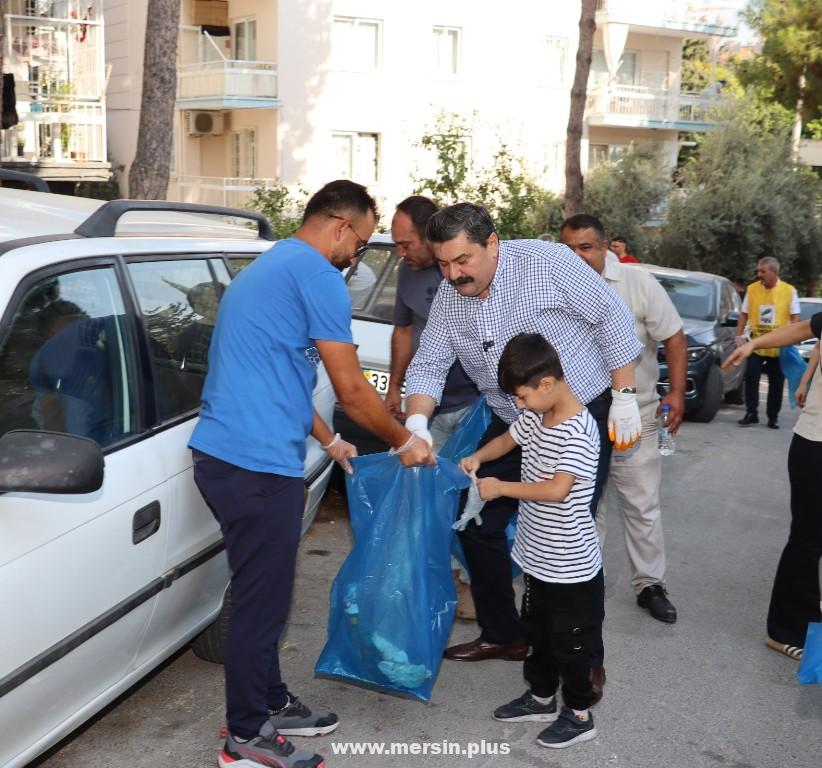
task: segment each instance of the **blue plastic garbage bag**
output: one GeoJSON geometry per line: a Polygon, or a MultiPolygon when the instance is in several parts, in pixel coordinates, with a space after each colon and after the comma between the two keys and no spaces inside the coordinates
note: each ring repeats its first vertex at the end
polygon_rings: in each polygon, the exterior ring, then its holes
{"type": "Polygon", "coordinates": [[[450,567],[449,542],[461,489],[470,485],[470,479],[451,462],[440,458],[436,467],[404,468],[395,457],[382,453],[352,459],[354,474],[346,476],[349,509],[355,544],[332,584],[327,642],[314,669],[317,673],[375,686],[385,691],[406,694],[428,702],[437,675],[454,618],[456,595],[450,567]]]}
{"type": "MultiPolygon", "coordinates": [[[[481,396],[459,423],[457,427],[445,444],[439,454],[440,458],[446,458],[457,464],[461,460],[475,451],[483,434],[491,423],[491,409],[487,406],[485,396],[481,396]]],[[[466,559],[456,531],[451,538],[451,552],[460,563],[467,570],[466,559]]],[[[506,527],[506,534],[509,552],[512,550],[516,532],[517,513],[515,513],[506,527]]],[[[522,571],[512,560],[512,578],[516,578],[522,571]]]]}
{"type": "Polygon", "coordinates": [[[788,391],[790,407],[795,409],[797,405],[795,395],[796,389],[798,388],[802,375],[806,372],[807,364],[794,346],[783,347],[780,351],[779,362],[783,373],[788,383],[788,391]]]}
{"type": "Polygon", "coordinates": [[[808,624],[808,629],[803,651],[803,655],[797,673],[797,680],[803,684],[822,684],[822,623],[812,622],[808,624]]]}

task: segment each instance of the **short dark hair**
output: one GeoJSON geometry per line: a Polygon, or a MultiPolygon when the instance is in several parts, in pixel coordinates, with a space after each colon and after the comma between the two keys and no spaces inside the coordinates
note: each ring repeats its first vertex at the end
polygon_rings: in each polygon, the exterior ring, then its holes
{"type": "Polygon", "coordinates": [[[505,392],[513,396],[518,388],[523,386],[536,387],[542,378],[550,376],[560,380],[564,378],[563,370],[556,350],[541,334],[521,333],[509,340],[505,347],[498,364],[498,374],[499,386],[505,392]]]}
{"type": "Polygon", "coordinates": [[[627,249],[628,242],[625,237],[621,236],[622,235],[618,235],[611,238],[611,242],[621,242],[625,244],[627,249]]]}
{"type": "Polygon", "coordinates": [[[430,242],[437,243],[448,242],[464,232],[468,241],[482,246],[486,245],[491,234],[495,233],[495,226],[487,210],[481,206],[466,202],[462,202],[442,209],[431,217],[428,223],[426,231],[426,237],[430,242]]]}
{"type": "Polygon", "coordinates": [[[396,210],[404,213],[409,216],[418,235],[422,240],[426,240],[426,228],[430,219],[438,210],[437,206],[432,200],[427,197],[419,195],[413,195],[406,198],[398,204],[396,210]]]}
{"type": "Polygon", "coordinates": [[[310,198],[305,208],[303,216],[303,224],[311,217],[319,215],[339,214],[343,212],[353,212],[365,216],[370,210],[377,219],[379,215],[376,202],[364,186],[349,180],[336,180],[326,184],[310,198]]]}
{"type": "Polygon", "coordinates": [[[563,222],[560,228],[561,232],[566,229],[577,231],[587,229],[593,229],[600,241],[605,241],[605,231],[602,222],[596,217],[592,215],[582,213],[566,218],[563,222]]]}

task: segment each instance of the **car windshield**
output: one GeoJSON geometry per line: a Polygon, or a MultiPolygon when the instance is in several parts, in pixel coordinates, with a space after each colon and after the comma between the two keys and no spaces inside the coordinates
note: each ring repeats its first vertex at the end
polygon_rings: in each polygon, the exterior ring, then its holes
{"type": "Polygon", "coordinates": [[[704,281],[661,275],[655,275],[670,297],[680,316],[698,320],[709,320],[714,318],[715,311],[713,298],[714,294],[712,284],[704,281]]]}
{"type": "Polygon", "coordinates": [[[814,315],[822,311],[822,302],[800,300],[800,319],[802,321],[811,319],[814,315]]]}

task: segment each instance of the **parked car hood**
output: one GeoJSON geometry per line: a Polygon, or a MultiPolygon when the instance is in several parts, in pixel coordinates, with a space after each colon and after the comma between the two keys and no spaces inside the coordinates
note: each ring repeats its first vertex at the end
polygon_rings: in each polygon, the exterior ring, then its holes
{"type": "Polygon", "coordinates": [[[709,320],[699,320],[683,317],[683,330],[689,341],[692,340],[696,343],[708,343],[714,340],[716,323],[709,320]]]}

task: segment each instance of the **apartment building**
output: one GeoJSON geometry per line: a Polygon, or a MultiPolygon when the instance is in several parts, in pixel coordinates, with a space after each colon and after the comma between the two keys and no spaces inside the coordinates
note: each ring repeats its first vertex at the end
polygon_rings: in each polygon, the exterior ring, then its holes
{"type": "Polygon", "coordinates": [[[5,6],[4,90],[9,89],[4,99],[3,124],[8,126],[0,131],[0,163],[6,168],[35,174],[47,180],[55,191],[71,191],[77,181],[106,181],[110,176],[106,140],[104,33],[101,0],[8,0],[5,6]]]}
{"type": "MultiPolygon", "coordinates": [[[[432,159],[417,145],[441,112],[458,113],[470,127],[464,141],[474,164],[489,163],[501,141],[526,161],[530,172],[547,187],[559,191],[564,185],[565,136],[578,36],[579,3],[509,1],[504,6],[459,0],[418,0],[414,4],[369,0],[182,0],[174,152],[169,198],[241,205],[257,183],[276,180],[311,191],[332,178],[347,177],[366,184],[389,206],[410,192],[413,177],[430,171],[432,159]]],[[[583,164],[588,167],[619,154],[634,142],[653,142],[666,163],[675,162],[680,132],[709,130],[709,108],[716,94],[682,94],[680,84],[682,45],[685,38],[704,37],[714,46],[734,33],[734,11],[723,6],[677,0],[600,0],[583,140],[583,164]]],[[[107,56],[112,69],[108,98],[111,149],[116,162],[128,164],[135,152],[146,0],[106,0],[107,56]]]]}

